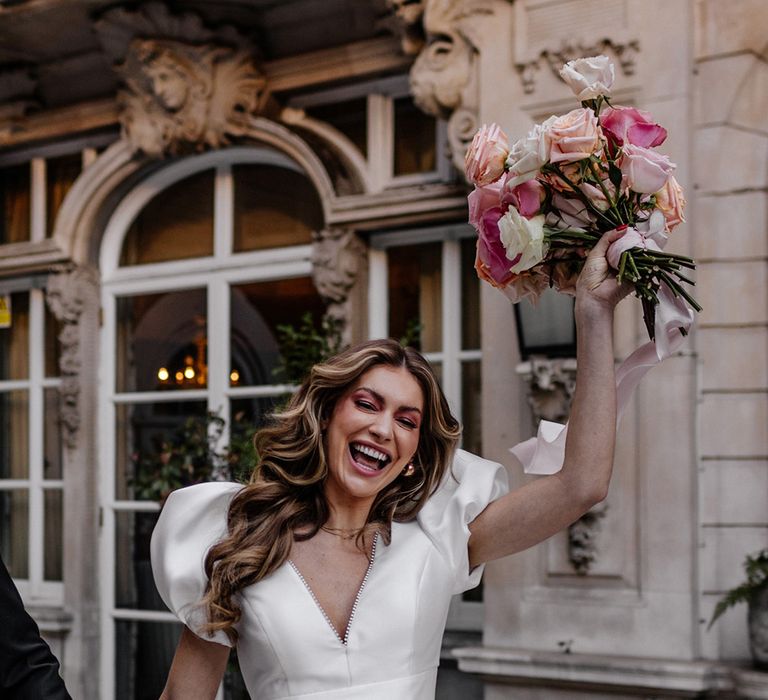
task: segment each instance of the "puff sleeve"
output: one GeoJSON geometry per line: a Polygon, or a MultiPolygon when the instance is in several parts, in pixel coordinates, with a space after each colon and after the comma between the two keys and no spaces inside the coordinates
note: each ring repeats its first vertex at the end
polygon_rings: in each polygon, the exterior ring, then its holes
{"type": "Polygon", "coordinates": [[[204,561],[209,548],[224,536],[227,530],[227,513],[230,501],[241,488],[239,484],[224,482],[208,482],[180,489],[171,493],[164,506],[151,538],[151,563],[156,586],[161,597],[169,609],[192,631],[203,639],[228,646],[233,646],[223,631],[210,635],[201,632],[201,627],[206,621],[204,609],[198,605],[204,594],[207,583],[207,578],[204,569],[204,561]]]}
{"type": "Polygon", "coordinates": [[[457,594],[478,586],[485,565],[478,566],[470,571],[468,545],[470,533],[468,526],[485,508],[488,504],[508,492],[508,477],[502,464],[489,461],[462,450],[458,450],[452,465],[438,489],[422,508],[417,517],[419,524],[446,561],[454,576],[453,594],[457,594]]]}

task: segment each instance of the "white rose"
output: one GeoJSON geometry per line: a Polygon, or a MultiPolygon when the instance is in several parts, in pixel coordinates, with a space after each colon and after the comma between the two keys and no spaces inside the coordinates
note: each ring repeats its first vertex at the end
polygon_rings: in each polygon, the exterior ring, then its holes
{"type": "Polygon", "coordinates": [[[566,63],[559,74],[569,86],[580,101],[595,99],[599,96],[610,96],[610,90],[614,81],[615,73],[613,64],[607,56],[602,55],[594,57],[582,58],[566,63]]]}
{"type": "Polygon", "coordinates": [[[511,189],[522,183],[535,178],[542,166],[549,158],[550,147],[549,132],[552,124],[558,117],[552,116],[542,123],[534,125],[526,137],[513,144],[507,158],[506,164],[509,175],[506,186],[511,189]]]}
{"type": "Polygon", "coordinates": [[[524,217],[513,207],[509,207],[507,213],[502,216],[498,223],[501,242],[504,246],[507,258],[513,263],[510,269],[512,273],[517,274],[534,266],[543,260],[548,250],[544,235],[545,215],[538,215],[529,219],[524,217]]]}

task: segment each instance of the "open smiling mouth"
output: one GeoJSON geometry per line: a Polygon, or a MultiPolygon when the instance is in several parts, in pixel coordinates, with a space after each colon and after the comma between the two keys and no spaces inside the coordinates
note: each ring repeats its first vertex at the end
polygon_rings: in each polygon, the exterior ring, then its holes
{"type": "Polygon", "coordinates": [[[367,469],[374,470],[381,470],[390,463],[391,457],[387,454],[369,446],[358,443],[350,443],[349,448],[353,460],[358,464],[367,469]]]}

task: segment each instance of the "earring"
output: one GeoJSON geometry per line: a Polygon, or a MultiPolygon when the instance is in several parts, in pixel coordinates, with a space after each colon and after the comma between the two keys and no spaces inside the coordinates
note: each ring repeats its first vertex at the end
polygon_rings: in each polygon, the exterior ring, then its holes
{"type": "Polygon", "coordinates": [[[404,471],[404,477],[408,477],[412,476],[415,472],[415,467],[413,463],[409,462],[406,467],[404,471]]]}

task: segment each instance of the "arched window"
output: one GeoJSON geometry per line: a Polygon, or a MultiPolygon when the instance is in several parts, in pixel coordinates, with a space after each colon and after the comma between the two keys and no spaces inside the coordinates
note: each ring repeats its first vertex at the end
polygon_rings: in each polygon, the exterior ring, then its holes
{"type": "Polygon", "coordinates": [[[231,426],[258,426],[267,412],[283,399],[289,389],[280,373],[280,325],[297,325],[308,312],[317,323],[325,310],[310,278],[310,245],[312,233],[323,227],[323,208],[311,181],[289,158],[267,148],[235,148],[180,160],[153,173],[134,188],[116,209],[106,229],[101,255],[103,309],[101,419],[99,428],[102,511],[102,695],[134,700],[159,696],[181,627],[161,602],[154,586],[149,559],[149,539],[156,520],[168,470],[178,474],[182,462],[196,457],[195,440],[205,440],[206,414],[215,414],[225,422],[219,445],[229,444],[231,426]]]}

